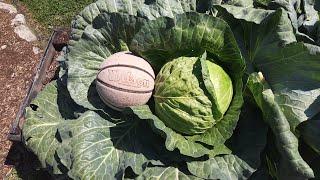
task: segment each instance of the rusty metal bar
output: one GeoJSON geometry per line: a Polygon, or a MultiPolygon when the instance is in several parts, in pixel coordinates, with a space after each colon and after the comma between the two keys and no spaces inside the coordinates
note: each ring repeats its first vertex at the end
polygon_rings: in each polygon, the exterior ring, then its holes
{"type": "Polygon", "coordinates": [[[8,135],[8,139],[12,141],[18,142],[22,141],[21,131],[25,118],[25,110],[26,108],[37,95],[38,93],[41,89],[43,85],[42,83],[45,77],[46,73],[52,62],[54,55],[56,51],[54,47],[52,42],[56,39],[61,29],[57,29],[52,33],[47,45],[45,52],[38,65],[36,73],[32,81],[32,83],[28,90],[28,92],[26,96],[20,106],[18,113],[17,112],[16,117],[12,122],[10,131],[8,135]]]}

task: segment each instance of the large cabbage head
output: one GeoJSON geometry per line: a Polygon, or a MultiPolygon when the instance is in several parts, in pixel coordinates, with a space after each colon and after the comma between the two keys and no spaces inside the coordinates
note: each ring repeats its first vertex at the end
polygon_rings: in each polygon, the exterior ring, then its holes
{"type": "Polygon", "coordinates": [[[177,149],[184,155],[194,157],[200,157],[204,155],[209,155],[228,154],[232,151],[224,144],[232,136],[237,124],[243,103],[243,77],[245,66],[243,58],[232,33],[229,26],[221,19],[210,16],[193,13],[187,13],[176,16],[174,19],[166,18],[158,18],[157,20],[146,23],[134,37],[129,46],[130,50],[150,62],[154,69],[157,75],[155,83],[154,101],[142,107],[131,107],[132,111],[141,119],[147,120],[155,133],[161,135],[165,140],[165,146],[170,151],[177,149]]]}
{"type": "Polygon", "coordinates": [[[213,85],[211,89],[214,94],[210,94],[206,88],[205,83],[205,76],[203,76],[201,62],[199,58],[193,57],[180,57],[173,60],[164,65],[158,74],[156,80],[154,100],[155,100],[155,109],[156,113],[167,126],[181,133],[190,135],[203,133],[219,121],[228,108],[232,99],[233,91],[232,82],[230,78],[223,68],[209,60],[205,60],[205,64],[207,67],[209,74],[209,79],[206,80],[213,85]]]}

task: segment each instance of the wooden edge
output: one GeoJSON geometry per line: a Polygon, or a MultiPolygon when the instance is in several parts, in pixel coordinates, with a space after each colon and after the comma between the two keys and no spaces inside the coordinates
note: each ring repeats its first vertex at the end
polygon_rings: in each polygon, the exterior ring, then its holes
{"type": "Polygon", "coordinates": [[[20,106],[19,109],[18,114],[17,112],[16,117],[13,121],[7,138],[11,141],[17,142],[21,142],[22,140],[22,131],[21,131],[25,118],[25,110],[26,108],[37,95],[41,89],[43,85],[42,83],[45,77],[47,71],[51,64],[53,60],[54,55],[56,51],[52,43],[58,36],[61,31],[65,31],[65,29],[56,29],[51,35],[51,36],[46,47],[45,52],[38,65],[35,76],[33,78],[32,83],[28,90],[28,92],[26,96],[20,106]]]}

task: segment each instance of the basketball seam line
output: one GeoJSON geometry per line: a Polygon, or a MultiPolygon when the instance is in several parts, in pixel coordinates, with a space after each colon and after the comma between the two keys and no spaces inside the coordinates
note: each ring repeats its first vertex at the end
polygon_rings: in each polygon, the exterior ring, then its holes
{"type": "Polygon", "coordinates": [[[140,94],[153,92],[153,90],[143,91],[138,91],[127,89],[114,86],[103,81],[97,77],[97,78],[96,80],[102,84],[110,88],[121,91],[125,92],[134,93],[138,93],[140,94]]]}
{"type": "Polygon", "coordinates": [[[102,71],[108,68],[117,67],[127,67],[136,69],[142,71],[146,73],[151,77],[152,77],[153,80],[156,78],[150,73],[144,69],[131,65],[119,64],[116,65],[112,65],[106,66],[101,69],[100,68],[100,72],[98,74],[102,71]]]}
{"type": "Polygon", "coordinates": [[[111,102],[107,99],[102,96],[99,92],[98,90],[98,92],[99,96],[104,103],[111,108],[115,109],[113,110],[121,111],[123,108],[118,107],[112,104],[112,102],[111,102]]]}

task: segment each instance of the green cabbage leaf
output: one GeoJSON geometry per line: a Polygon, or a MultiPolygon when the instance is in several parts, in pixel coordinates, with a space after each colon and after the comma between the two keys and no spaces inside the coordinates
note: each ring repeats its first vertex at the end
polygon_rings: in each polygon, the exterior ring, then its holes
{"type": "Polygon", "coordinates": [[[37,156],[42,166],[58,178],[87,179],[220,179],[225,180],[248,179],[299,179],[320,178],[319,164],[320,160],[319,122],[320,106],[320,74],[319,17],[315,13],[318,6],[317,2],[301,0],[292,1],[280,0],[148,0],[99,0],[84,9],[73,21],[71,39],[64,56],[60,58],[59,78],[46,85],[26,110],[26,120],[23,127],[23,141],[27,148],[37,156]],[[147,104],[127,108],[122,112],[114,111],[103,103],[95,88],[95,78],[101,63],[108,57],[114,53],[128,50],[148,61],[157,75],[155,94],[147,104]],[[206,117],[203,130],[194,130],[178,120],[187,121],[199,120],[198,117],[206,117]],[[219,82],[215,73],[231,79],[219,82]],[[220,68],[221,72],[213,71],[213,64],[220,68]],[[231,98],[223,99],[223,94],[229,94],[231,98]]]}

